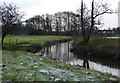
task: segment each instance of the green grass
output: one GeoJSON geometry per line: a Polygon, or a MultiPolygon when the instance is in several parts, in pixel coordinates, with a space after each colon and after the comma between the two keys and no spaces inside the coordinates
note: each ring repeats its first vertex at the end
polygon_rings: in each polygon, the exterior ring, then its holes
{"type": "Polygon", "coordinates": [[[111,39],[103,38],[91,38],[90,42],[89,43],[90,45],[99,46],[97,45],[101,46],[99,45],[104,46],[118,46],[119,45],[118,41],[119,43],[119,39],[115,39],[109,38],[111,39]]]}
{"type": "MultiPolygon", "coordinates": [[[[100,37],[96,38],[98,37],[91,37],[87,46],[116,46],[120,45],[120,39],[116,39],[108,38],[110,39],[100,37]]],[[[74,47],[75,46],[76,46],[82,41],[83,41],[82,37],[79,37],[75,39],[74,47]]]]}
{"type": "MultiPolygon", "coordinates": [[[[21,43],[26,43],[37,44],[41,44],[39,45],[44,46],[44,44],[48,41],[58,40],[69,39],[72,37],[68,36],[38,36],[24,35],[11,35],[13,36],[9,35],[5,37],[3,46],[3,50],[11,50],[11,51],[15,50],[19,50],[22,48],[20,47],[16,47],[16,38],[19,44],[21,40],[21,43]],[[10,47],[9,44],[9,38],[10,40],[10,47]]],[[[29,45],[30,44],[26,45],[29,46],[29,45]]]]}

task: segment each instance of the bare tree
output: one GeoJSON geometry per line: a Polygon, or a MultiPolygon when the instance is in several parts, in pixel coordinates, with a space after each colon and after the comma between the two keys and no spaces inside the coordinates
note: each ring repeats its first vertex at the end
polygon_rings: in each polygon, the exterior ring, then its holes
{"type": "Polygon", "coordinates": [[[110,8],[109,7],[108,3],[103,1],[103,0],[98,1],[100,2],[94,2],[96,1],[92,0],[91,6],[91,10],[88,9],[84,3],[83,0],[81,0],[81,9],[77,11],[80,12],[81,16],[81,26],[83,38],[84,41],[82,41],[86,44],[89,42],[90,36],[94,28],[95,24],[95,22],[96,18],[106,13],[110,13],[111,15],[112,12],[110,8]]]}
{"type": "Polygon", "coordinates": [[[3,41],[6,35],[8,34],[17,27],[17,25],[21,23],[21,18],[22,20],[23,15],[20,11],[19,13],[19,8],[18,7],[11,4],[9,4],[7,5],[6,3],[2,3],[4,4],[0,6],[0,10],[2,14],[2,37],[1,42],[3,45],[3,41]]]}

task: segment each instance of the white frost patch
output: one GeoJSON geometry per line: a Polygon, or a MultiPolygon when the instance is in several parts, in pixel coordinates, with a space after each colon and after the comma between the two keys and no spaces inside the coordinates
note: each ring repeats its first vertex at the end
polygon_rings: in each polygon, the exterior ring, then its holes
{"type": "Polygon", "coordinates": [[[34,66],[34,68],[38,68],[38,66],[34,66]]]}
{"type": "Polygon", "coordinates": [[[42,60],[42,58],[39,59],[42,60]]]}
{"type": "Polygon", "coordinates": [[[40,70],[39,72],[47,73],[48,74],[49,73],[48,70],[40,70]]]}
{"type": "Polygon", "coordinates": [[[115,81],[116,79],[115,78],[111,78],[109,79],[115,81]]]}
{"type": "Polygon", "coordinates": [[[23,65],[25,63],[20,63],[20,65],[23,65]]]}

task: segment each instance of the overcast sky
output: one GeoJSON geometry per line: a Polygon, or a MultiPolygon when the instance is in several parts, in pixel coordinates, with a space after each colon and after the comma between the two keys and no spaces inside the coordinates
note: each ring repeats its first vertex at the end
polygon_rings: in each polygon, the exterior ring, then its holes
{"type": "MultiPolygon", "coordinates": [[[[81,0],[0,0],[0,5],[2,2],[11,3],[18,6],[19,7],[21,11],[25,11],[26,15],[25,14],[25,19],[27,19],[35,15],[39,15],[49,13],[47,14],[51,14],[64,11],[71,11],[76,12],[76,9],[80,8],[80,4],[81,0]]],[[[118,25],[118,15],[116,14],[110,15],[106,14],[103,16],[104,20],[103,18],[104,26],[102,27],[106,28],[113,27],[117,27],[118,25]]],[[[118,3],[120,0],[107,0],[111,5],[111,7],[112,9],[116,9],[117,11],[118,7],[118,3]]],[[[91,0],[84,0],[84,2],[88,5],[90,5],[91,0]]]]}

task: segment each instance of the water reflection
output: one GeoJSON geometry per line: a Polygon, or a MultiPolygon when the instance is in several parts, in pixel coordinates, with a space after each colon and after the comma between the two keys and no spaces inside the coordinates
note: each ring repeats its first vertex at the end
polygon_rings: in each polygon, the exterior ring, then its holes
{"type": "Polygon", "coordinates": [[[104,60],[97,58],[93,57],[89,57],[89,58],[85,56],[78,56],[70,52],[70,50],[72,46],[72,41],[65,43],[61,43],[47,47],[44,49],[44,51],[43,56],[46,57],[56,60],[58,60],[67,64],[75,65],[85,67],[83,68],[88,68],[96,70],[102,72],[107,73],[107,72],[120,77],[119,74],[120,70],[120,66],[116,65],[119,63],[117,61],[117,63],[114,61],[110,61],[104,60]]]}
{"type": "Polygon", "coordinates": [[[88,68],[89,70],[89,64],[88,60],[84,60],[83,62],[83,66],[84,68],[88,68]]]}

